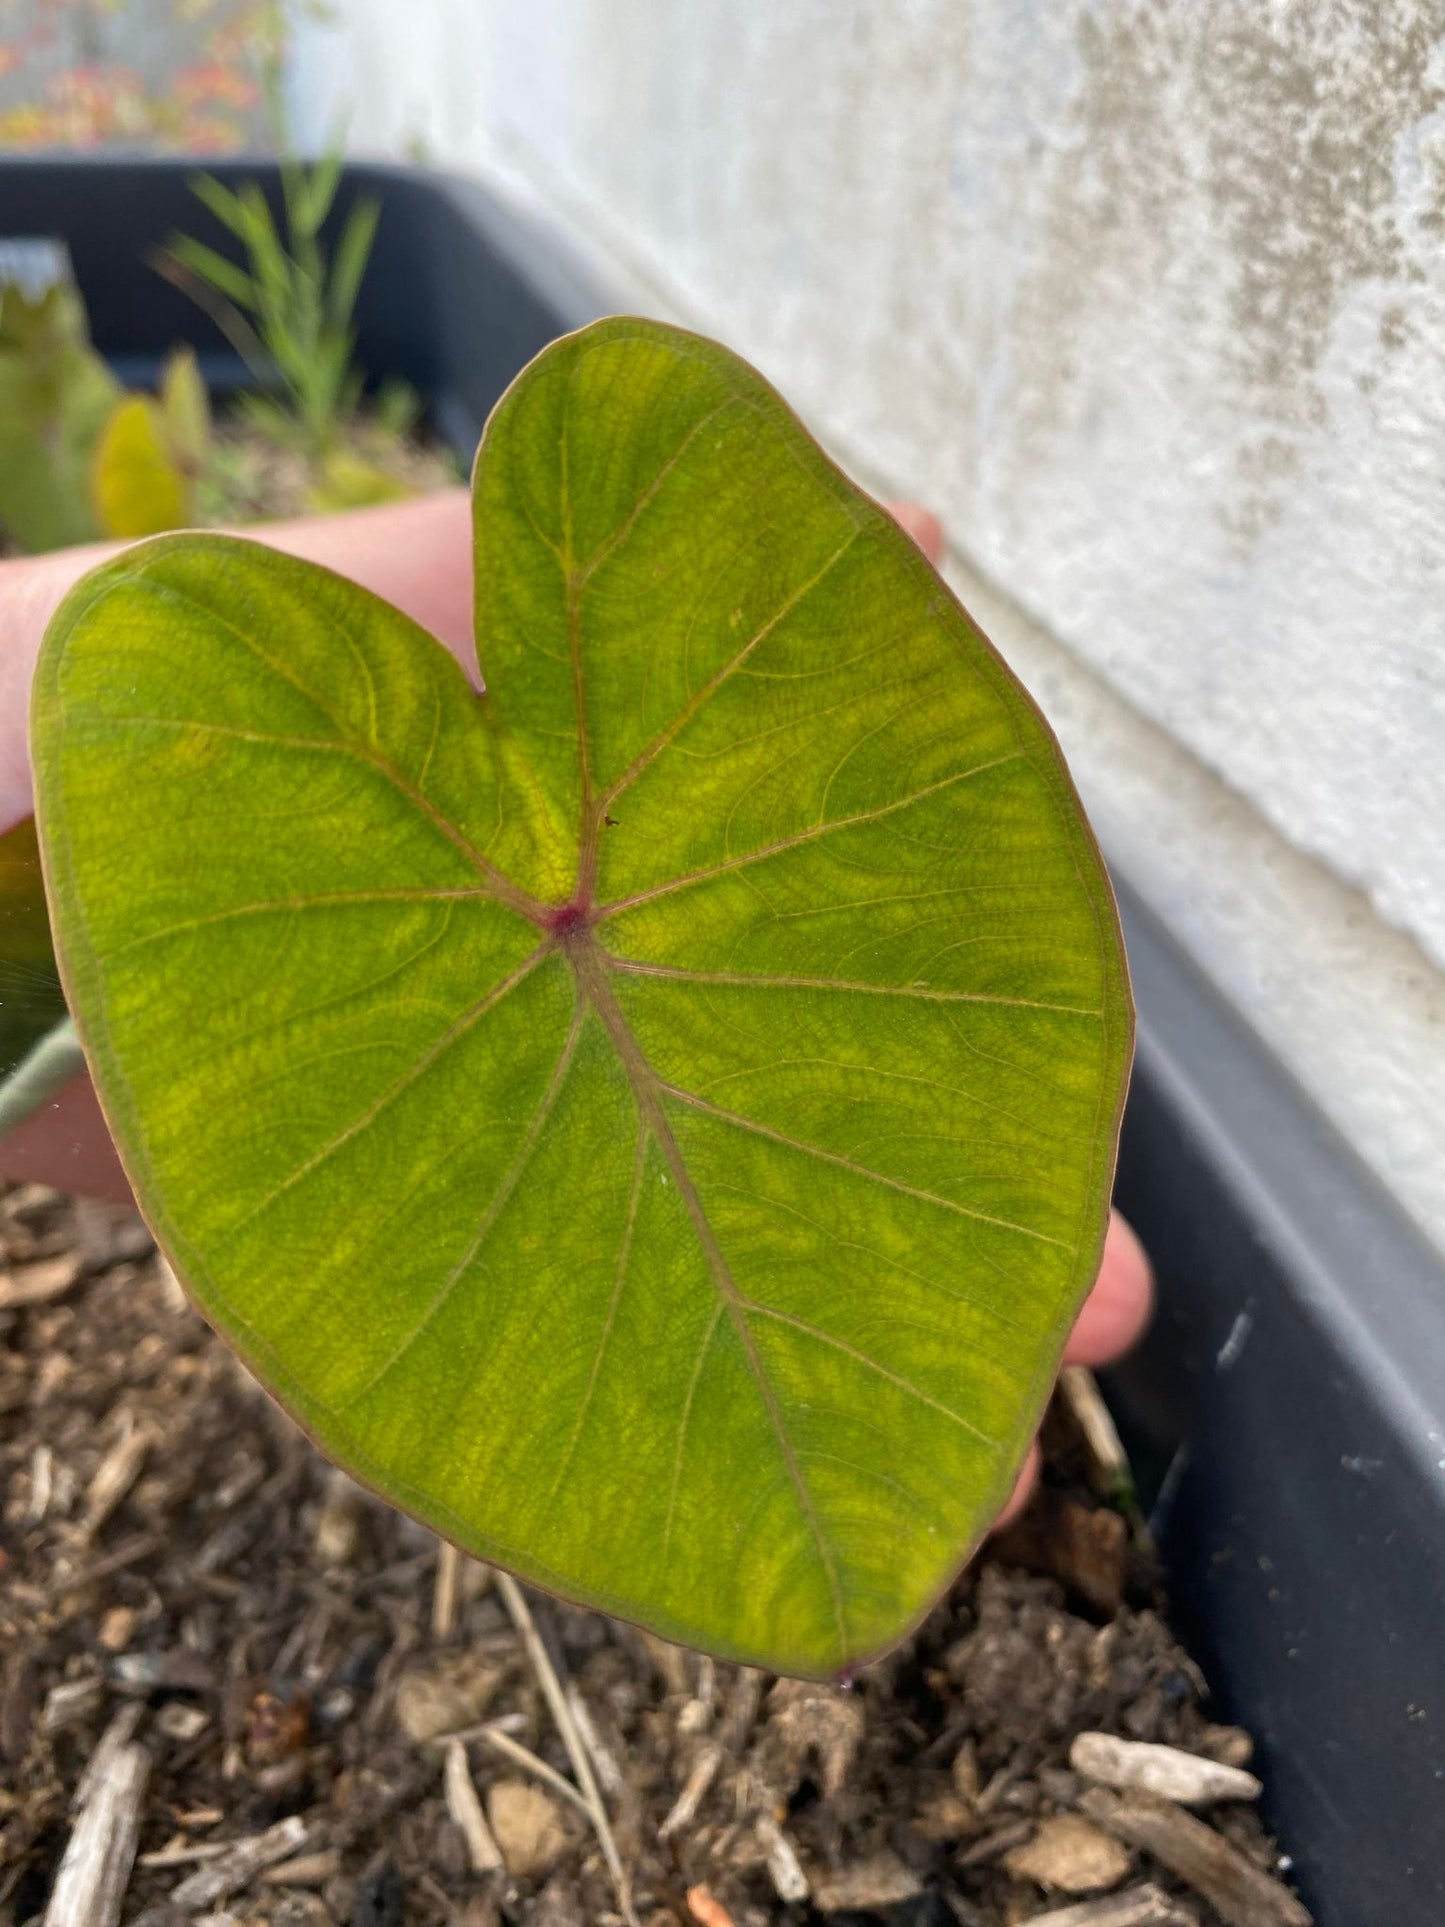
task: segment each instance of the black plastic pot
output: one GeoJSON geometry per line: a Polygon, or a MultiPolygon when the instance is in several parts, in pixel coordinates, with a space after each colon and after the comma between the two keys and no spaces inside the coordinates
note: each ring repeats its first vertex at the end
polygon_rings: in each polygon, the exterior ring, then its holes
{"type": "MultiPolygon", "coordinates": [[[[1445,1266],[1124,884],[1120,884],[1140,1015],[1138,1062],[1124,1136],[1117,1195],[1159,1267],[1162,1310],[1149,1340],[1108,1387],[1133,1451],[1183,1619],[1218,1691],[1221,1716],[1240,1718],[1261,1740],[1269,1813],[1322,1927],[1438,1927],[1445,1919],[1445,1266]]],[[[361,354],[372,375],[403,374],[423,392],[440,432],[469,455],[490,405],[519,366],[550,339],[613,305],[555,242],[518,221],[475,185],[403,169],[354,168],[347,190],[378,193],[385,211],[359,311],[361,354]]],[[[229,386],[244,372],[203,316],[145,265],[147,254],[178,226],[215,240],[178,163],[0,162],[0,235],[59,234],[68,241],[97,342],[126,380],[149,383],[173,342],[191,340],[213,385],[229,386]]],[[[223,176],[270,175],[265,167],[225,166],[223,176]]]]}

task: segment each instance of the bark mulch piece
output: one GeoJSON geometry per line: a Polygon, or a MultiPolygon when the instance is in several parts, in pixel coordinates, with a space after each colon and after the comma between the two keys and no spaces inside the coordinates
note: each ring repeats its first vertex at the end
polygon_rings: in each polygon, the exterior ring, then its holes
{"type": "Polygon", "coordinates": [[[752,1927],[783,1920],[847,1927],[1011,1927],[1028,1920],[1215,1927],[1222,1921],[1307,1922],[1252,1804],[1171,1801],[1093,1783],[1077,1765],[1118,1755],[1079,1735],[1110,1735],[1245,1767],[1248,1736],[1210,1722],[1205,1681],[1168,1628],[1153,1553],[1107,1465],[1101,1477],[1078,1384],[1050,1410],[1045,1488],[1030,1514],[961,1579],[914,1639],[845,1688],[801,1684],[696,1657],[608,1619],[513,1589],[330,1469],[190,1309],[136,1220],[25,1184],[0,1199],[0,1300],[0,1927],[74,1919],[77,1893],[91,1927],[143,1918],[147,1926],[398,1927],[403,1923],[752,1927]]]}

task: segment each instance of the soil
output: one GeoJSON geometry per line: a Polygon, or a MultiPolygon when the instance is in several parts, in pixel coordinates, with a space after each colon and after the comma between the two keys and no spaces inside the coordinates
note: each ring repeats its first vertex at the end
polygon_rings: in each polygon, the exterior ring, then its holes
{"type": "Polygon", "coordinates": [[[457,483],[462,478],[452,451],[422,433],[395,434],[363,414],[341,429],[330,476],[318,476],[299,449],[289,446],[238,417],[223,418],[214,429],[211,456],[200,488],[199,518],[204,526],[237,526],[362,506],[391,497],[428,494],[457,483]]]}
{"type": "MultiPolygon", "coordinates": [[[[303,1927],[449,1922],[563,1927],[625,1918],[592,1826],[528,1755],[570,1783],[574,1772],[502,1582],[330,1469],[189,1307],[137,1219],[29,1184],[0,1194],[0,1922],[19,1924],[42,1913],[71,1831],[80,1776],[119,1711],[151,1766],[122,1918],[303,1927]],[[278,1863],[226,1877],[225,1848],[285,1823],[252,1856],[278,1863]]],[[[1027,1516],[962,1578],[913,1641],[844,1688],[803,1685],[700,1658],[594,1614],[528,1594],[538,1632],[580,1715],[636,1915],[648,1927],[758,1927],[772,1921],[1011,1927],[1112,1889],[1119,1923],[1307,1920],[1277,1880],[1284,1864],[1249,1803],[1219,1803],[1177,1820],[1237,1869],[1247,1897],[1219,1914],[1141,1844],[1169,1821],[1165,1802],[1132,1827],[1068,1762],[1074,1736],[1091,1729],[1244,1765],[1248,1736],[1210,1723],[1205,1682],[1166,1624],[1156,1562],[1138,1520],[1099,1492],[1081,1430],[1057,1402],[1046,1429],[1046,1483],[1027,1516]]]]}

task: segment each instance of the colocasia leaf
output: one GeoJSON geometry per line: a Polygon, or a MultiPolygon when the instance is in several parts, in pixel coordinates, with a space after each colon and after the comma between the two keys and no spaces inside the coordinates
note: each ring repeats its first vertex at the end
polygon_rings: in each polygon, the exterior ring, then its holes
{"type": "Polygon", "coordinates": [[[160,538],[90,576],[56,616],[40,665],[32,733],[60,960],[104,1105],[150,1222],[208,1316],[331,1454],[456,1542],[549,1587],[702,1647],[790,1672],[823,1676],[899,1639],[947,1582],[1007,1494],[1101,1248],[1132,1022],[1111,891],[1053,739],[1018,685],[905,535],[828,461],[769,387],[723,348],[657,324],[614,319],[555,344],[516,381],[487,428],[474,483],[480,699],[446,651],[393,609],[324,571],[231,538],[160,538]]]}

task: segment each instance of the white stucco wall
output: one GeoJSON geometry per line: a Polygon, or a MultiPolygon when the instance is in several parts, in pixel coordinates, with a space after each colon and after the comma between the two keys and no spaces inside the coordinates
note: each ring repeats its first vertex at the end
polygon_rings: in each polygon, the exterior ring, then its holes
{"type": "Polygon", "coordinates": [[[1415,0],[750,0],[334,0],[330,25],[306,29],[296,75],[298,105],[314,127],[349,104],[353,145],[482,170],[557,217],[651,304],[721,335],[760,363],[865,481],[926,499],[946,518],[964,591],[1056,720],[1110,847],[1436,1238],[1445,1243],[1445,227],[1445,4],[1415,0]]]}

